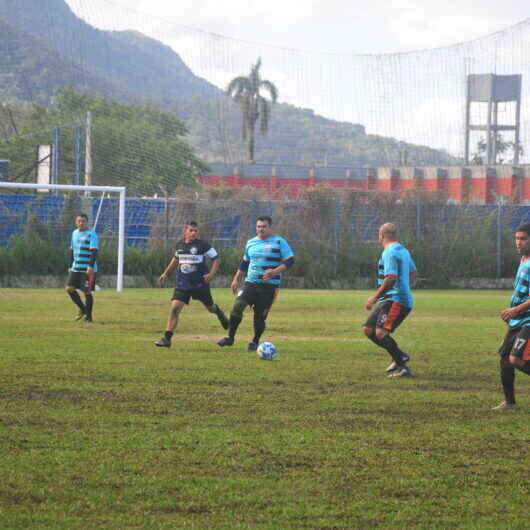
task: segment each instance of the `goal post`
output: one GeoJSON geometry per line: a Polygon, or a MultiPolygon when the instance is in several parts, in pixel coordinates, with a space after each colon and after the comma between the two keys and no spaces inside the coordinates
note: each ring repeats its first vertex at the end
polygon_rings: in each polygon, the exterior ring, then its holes
{"type": "Polygon", "coordinates": [[[124,251],[125,243],[125,211],[126,187],[100,186],[74,185],[44,184],[7,182],[0,182],[0,193],[5,189],[20,189],[46,191],[44,190],[58,191],[102,192],[118,194],[118,241],[116,290],[120,293],[123,289],[124,251]]]}

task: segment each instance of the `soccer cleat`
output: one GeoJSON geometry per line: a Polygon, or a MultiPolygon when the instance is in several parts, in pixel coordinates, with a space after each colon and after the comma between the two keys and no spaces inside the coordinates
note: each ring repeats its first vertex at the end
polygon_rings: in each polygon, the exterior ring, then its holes
{"type": "Polygon", "coordinates": [[[167,348],[171,347],[171,341],[166,338],[167,337],[162,337],[162,338],[155,342],[154,344],[159,347],[167,347],[167,348]]]}
{"type": "Polygon", "coordinates": [[[258,347],[258,343],[251,341],[253,342],[249,342],[247,347],[247,351],[250,352],[256,351],[258,347]]]}
{"type": "Polygon", "coordinates": [[[506,401],[502,401],[500,404],[492,408],[492,410],[509,410],[517,408],[517,405],[514,403],[510,403],[506,401]]]}
{"type": "Polygon", "coordinates": [[[221,347],[230,346],[232,346],[234,343],[234,339],[233,339],[229,337],[225,337],[221,339],[216,343],[221,347]]]}
{"type": "Polygon", "coordinates": [[[394,361],[387,367],[386,372],[390,373],[401,367],[403,367],[410,359],[409,355],[405,354],[404,354],[399,364],[394,361]]]}
{"type": "Polygon", "coordinates": [[[84,318],[85,316],[85,314],[83,310],[79,309],[78,313],[73,320],[78,321],[84,318]]]}
{"type": "Polygon", "coordinates": [[[91,316],[85,315],[84,317],[84,321],[87,322],[92,323],[93,321],[91,316]]]}
{"type": "Polygon", "coordinates": [[[409,377],[413,376],[409,368],[405,366],[398,366],[395,370],[388,375],[388,377],[394,378],[395,377],[409,377]]]}

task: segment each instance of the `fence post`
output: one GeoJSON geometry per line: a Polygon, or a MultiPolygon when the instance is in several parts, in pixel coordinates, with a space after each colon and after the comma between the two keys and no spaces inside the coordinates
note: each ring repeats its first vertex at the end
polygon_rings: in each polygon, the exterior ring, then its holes
{"type": "Polygon", "coordinates": [[[334,234],[334,276],[337,276],[338,268],[338,256],[340,243],[341,225],[341,221],[342,213],[341,202],[339,198],[336,201],[335,213],[334,234]]]}
{"type": "Polygon", "coordinates": [[[501,278],[502,261],[501,257],[502,249],[502,206],[500,200],[497,204],[497,212],[496,235],[496,274],[497,278],[501,278]]]}
{"type": "Polygon", "coordinates": [[[416,240],[420,242],[421,236],[421,223],[422,225],[421,218],[422,212],[421,203],[421,199],[418,197],[416,201],[416,240]]]}

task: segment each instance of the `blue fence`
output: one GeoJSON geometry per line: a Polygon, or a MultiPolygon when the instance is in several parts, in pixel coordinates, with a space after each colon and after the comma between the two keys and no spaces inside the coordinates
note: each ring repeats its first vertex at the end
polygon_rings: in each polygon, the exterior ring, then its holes
{"type": "MultiPolygon", "coordinates": [[[[108,197],[102,201],[99,197],[87,198],[83,197],[67,198],[63,195],[41,194],[0,194],[0,246],[6,246],[12,236],[23,234],[30,217],[53,230],[60,226],[71,231],[71,226],[64,227],[61,222],[68,218],[68,211],[75,213],[83,211],[90,215],[91,221],[95,220],[99,212],[97,231],[104,237],[116,237],[118,230],[118,199],[108,197]]],[[[405,209],[397,205],[390,219],[398,219],[401,226],[407,226],[408,234],[420,237],[434,224],[446,226],[448,230],[466,230],[465,226],[459,226],[459,215],[464,210],[472,222],[480,223],[493,215],[498,217],[497,230],[514,229],[520,222],[530,220],[530,206],[461,205],[425,204],[418,202],[415,208],[406,208],[407,217],[400,217],[405,209]]],[[[188,218],[194,218],[198,210],[190,200],[185,203],[160,199],[127,199],[126,204],[125,235],[128,246],[143,246],[150,239],[174,239],[176,233],[181,231],[175,224],[178,209],[188,208],[188,218]]],[[[214,234],[219,246],[228,246],[236,242],[241,234],[252,234],[256,216],[262,214],[276,215],[277,205],[272,201],[251,201],[251,215],[241,215],[236,201],[232,206],[196,201],[202,212],[208,212],[208,232],[214,234]]],[[[346,223],[360,241],[374,241],[381,223],[389,220],[389,213],[367,204],[358,204],[346,223]]],[[[345,225],[341,203],[337,202],[332,213],[328,216],[330,240],[338,240],[345,225]]],[[[302,234],[311,235],[311,226],[297,226],[291,227],[290,237],[293,241],[302,238],[302,234]]],[[[295,202],[282,206],[284,213],[288,212],[290,217],[296,219],[297,211],[305,206],[301,203],[295,202]]]]}

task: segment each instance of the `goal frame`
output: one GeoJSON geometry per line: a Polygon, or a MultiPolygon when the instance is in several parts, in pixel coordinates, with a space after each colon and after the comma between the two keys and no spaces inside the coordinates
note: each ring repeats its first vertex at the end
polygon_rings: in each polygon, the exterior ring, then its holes
{"type": "Polygon", "coordinates": [[[126,187],[99,186],[79,185],[40,184],[30,183],[4,182],[0,181],[0,188],[23,189],[55,190],[70,191],[100,192],[119,193],[118,230],[118,246],[117,269],[117,275],[116,292],[123,292],[124,249],[125,243],[125,211],[126,187]]]}

